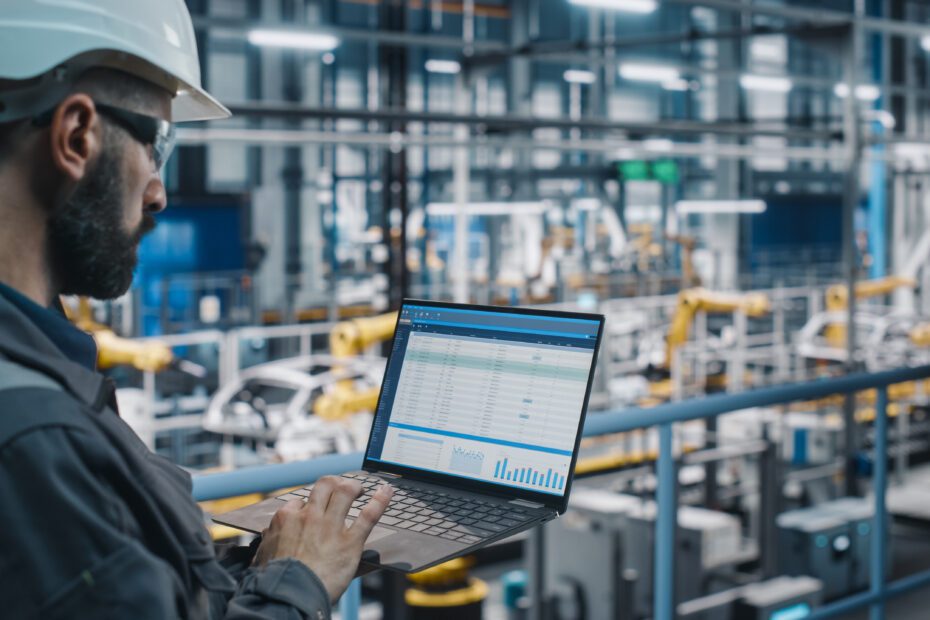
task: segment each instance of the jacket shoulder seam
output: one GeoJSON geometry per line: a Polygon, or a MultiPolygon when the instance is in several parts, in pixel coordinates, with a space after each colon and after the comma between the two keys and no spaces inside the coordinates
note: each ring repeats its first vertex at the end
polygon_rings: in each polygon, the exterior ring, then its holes
{"type": "Polygon", "coordinates": [[[0,451],[4,451],[15,442],[25,436],[35,432],[52,428],[64,428],[79,431],[86,435],[92,435],[89,420],[85,419],[84,406],[67,392],[39,387],[19,387],[0,391],[3,397],[4,405],[10,405],[12,400],[13,407],[18,408],[23,404],[35,403],[36,407],[30,411],[28,417],[16,416],[6,419],[0,414],[0,451]]]}
{"type": "Polygon", "coordinates": [[[57,391],[64,391],[63,387],[56,381],[46,374],[0,356],[0,392],[25,387],[34,387],[57,391]]]}

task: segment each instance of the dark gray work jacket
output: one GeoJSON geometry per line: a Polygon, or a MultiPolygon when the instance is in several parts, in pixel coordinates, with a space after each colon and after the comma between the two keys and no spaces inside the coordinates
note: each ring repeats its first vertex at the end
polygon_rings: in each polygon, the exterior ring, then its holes
{"type": "Polygon", "coordinates": [[[217,559],[199,507],[192,499],[190,475],[147,448],[117,415],[112,382],[69,359],[16,307],[0,295],[0,618],[112,618],[136,620],[171,618],[309,618],[316,620],[330,617],[330,603],[320,580],[303,564],[294,560],[277,560],[260,569],[248,567],[248,553],[233,554],[222,562],[217,559]]]}

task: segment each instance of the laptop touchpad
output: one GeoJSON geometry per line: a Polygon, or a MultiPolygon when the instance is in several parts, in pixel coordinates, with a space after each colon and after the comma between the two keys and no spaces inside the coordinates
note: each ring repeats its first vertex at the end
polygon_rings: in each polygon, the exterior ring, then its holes
{"type": "Polygon", "coordinates": [[[395,533],[395,531],[381,526],[376,525],[366,540],[366,546],[367,546],[374,542],[387,536],[395,533]]]}

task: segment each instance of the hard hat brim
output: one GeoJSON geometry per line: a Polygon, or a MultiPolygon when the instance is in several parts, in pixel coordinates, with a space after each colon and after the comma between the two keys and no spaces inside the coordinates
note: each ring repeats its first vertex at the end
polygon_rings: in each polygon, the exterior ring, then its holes
{"type": "Polygon", "coordinates": [[[231,112],[215,98],[202,89],[181,83],[178,91],[172,102],[172,122],[176,123],[183,122],[227,119],[232,116],[231,112]]]}

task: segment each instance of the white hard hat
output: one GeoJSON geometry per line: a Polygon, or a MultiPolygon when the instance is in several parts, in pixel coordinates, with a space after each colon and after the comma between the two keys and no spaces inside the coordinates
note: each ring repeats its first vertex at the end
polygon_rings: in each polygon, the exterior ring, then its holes
{"type": "Polygon", "coordinates": [[[183,0],[0,0],[0,82],[13,81],[0,91],[0,123],[42,112],[57,103],[79,75],[90,67],[107,67],[121,70],[151,82],[175,94],[172,105],[173,122],[227,118],[231,112],[202,88],[196,41],[190,16],[183,0]]]}

